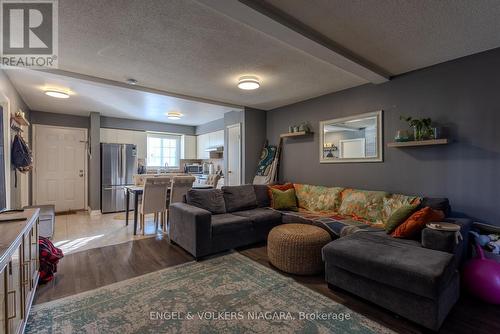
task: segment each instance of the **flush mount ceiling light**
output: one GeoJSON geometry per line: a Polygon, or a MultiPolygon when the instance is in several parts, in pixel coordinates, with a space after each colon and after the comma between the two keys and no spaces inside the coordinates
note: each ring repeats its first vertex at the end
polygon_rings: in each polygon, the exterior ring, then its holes
{"type": "Polygon", "coordinates": [[[254,76],[243,76],[238,79],[238,88],[242,89],[243,90],[254,90],[259,88],[260,86],[259,78],[258,78],[254,76]]]}
{"type": "Polygon", "coordinates": [[[183,115],[182,113],[178,112],[168,112],[167,115],[168,119],[175,120],[180,120],[183,115]]]}
{"type": "Polygon", "coordinates": [[[46,90],[45,93],[47,95],[55,98],[66,99],[70,97],[71,96],[67,93],[62,91],[54,90],[46,90]]]}

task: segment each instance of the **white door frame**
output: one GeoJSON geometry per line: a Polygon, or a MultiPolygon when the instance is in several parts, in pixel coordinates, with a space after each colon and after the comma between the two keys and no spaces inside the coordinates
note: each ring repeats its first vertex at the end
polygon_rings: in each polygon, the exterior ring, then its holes
{"type": "MultiPolygon", "coordinates": [[[[84,151],[85,156],[84,159],[84,209],[88,208],[88,168],[87,145],[89,145],[88,140],[88,129],[86,128],[57,126],[37,124],[33,124],[32,135],[33,150],[32,151],[33,157],[33,161],[36,162],[36,155],[37,150],[36,141],[37,137],[36,130],[42,128],[55,128],[69,130],[84,130],[86,143],[86,147],[84,151]]],[[[38,176],[36,163],[34,163],[32,184],[33,188],[32,197],[32,204],[36,206],[37,194],[37,178],[38,176]]]]}
{"type": "MultiPolygon", "coordinates": [[[[242,159],[242,128],[241,123],[237,123],[230,125],[226,126],[227,134],[227,152],[229,152],[229,129],[232,128],[238,127],[240,131],[239,146],[239,153],[238,151],[239,157],[239,181],[240,185],[243,184],[242,179],[243,179],[242,166],[243,166],[242,159]]],[[[226,184],[226,180],[223,184],[230,185],[229,184],[229,155],[227,155],[227,163],[226,168],[227,180],[227,184],[226,184]]]]}
{"type": "Polygon", "coordinates": [[[3,109],[3,121],[4,147],[2,148],[4,151],[4,166],[1,166],[5,171],[5,203],[7,209],[11,209],[11,150],[12,142],[10,128],[10,124],[11,106],[10,101],[7,96],[2,93],[0,96],[0,103],[3,109]]]}

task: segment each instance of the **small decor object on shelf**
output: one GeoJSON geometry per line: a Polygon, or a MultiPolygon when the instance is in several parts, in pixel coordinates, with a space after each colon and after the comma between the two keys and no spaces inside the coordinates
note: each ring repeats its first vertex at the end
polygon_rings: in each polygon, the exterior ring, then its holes
{"type": "Polygon", "coordinates": [[[289,128],[288,133],[310,133],[311,131],[309,126],[307,122],[304,122],[299,125],[290,125],[289,128]]]}
{"type": "Polygon", "coordinates": [[[431,118],[426,118],[418,119],[410,117],[406,117],[400,116],[400,119],[406,121],[411,128],[413,128],[414,135],[414,140],[419,141],[423,140],[434,139],[434,130],[431,126],[432,122],[431,118]]]}
{"type": "Polygon", "coordinates": [[[397,130],[396,136],[395,136],[394,140],[397,142],[407,142],[413,140],[413,135],[407,130],[397,130]]]}

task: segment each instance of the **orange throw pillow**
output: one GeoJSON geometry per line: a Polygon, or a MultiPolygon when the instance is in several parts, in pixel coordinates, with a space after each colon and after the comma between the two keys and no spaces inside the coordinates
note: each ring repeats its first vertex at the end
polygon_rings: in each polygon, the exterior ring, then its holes
{"type": "Polygon", "coordinates": [[[443,212],[438,210],[434,210],[429,207],[426,207],[412,214],[405,222],[400,225],[392,232],[391,236],[398,238],[413,238],[417,237],[420,232],[425,228],[427,223],[432,222],[439,222],[445,217],[443,212]]]}
{"type": "Polygon", "coordinates": [[[273,207],[273,201],[272,190],[270,189],[276,189],[281,191],[285,191],[290,189],[294,189],[293,183],[286,183],[281,185],[279,184],[268,186],[268,192],[271,204],[271,207],[273,207]]]}

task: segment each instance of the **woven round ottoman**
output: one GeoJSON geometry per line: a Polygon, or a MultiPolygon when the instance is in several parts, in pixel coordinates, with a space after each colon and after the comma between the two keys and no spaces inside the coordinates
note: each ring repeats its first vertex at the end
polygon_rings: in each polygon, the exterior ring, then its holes
{"type": "Polygon", "coordinates": [[[273,228],[270,232],[268,236],[267,252],[270,263],[284,272],[301,275],[311,275],[319,273],[323,270],[323,264],[321,250],[331,239],[329,233],[317,226],[302,224],[284,224],[273,228]]]}

